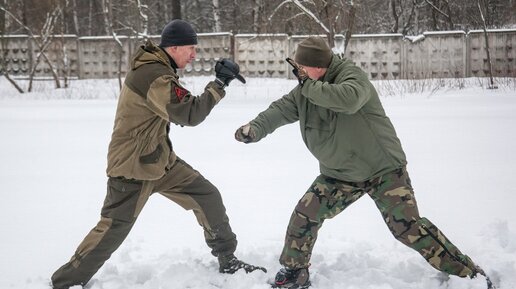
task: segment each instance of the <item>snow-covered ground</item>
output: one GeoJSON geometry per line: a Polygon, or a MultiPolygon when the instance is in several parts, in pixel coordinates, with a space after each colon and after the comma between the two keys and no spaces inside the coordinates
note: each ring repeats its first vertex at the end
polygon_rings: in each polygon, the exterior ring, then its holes
{"type": "MultiPolygon", "coordinates": [[[[203,241],[203,234],[192,213],[158,195],[151,197],[129,237],[94,277],[91,289],[224,288],[267,289],[266,281],[281,267],[277,261],[283,243],[284,233],[292,209],[318,173],[317,163],[302,142],[297,124],[283,127],[259,143],[247,145],[233,141],[234,131],[295,85],[293,80],[267,79],[249,79],[247,84],[232,83],[226,96],[203,124],[193,128],[172,127],[171,137],[177,153],[216,185],[222,193],[233,228],[239,239],[238,256],[246,261],[267,267],[269,273],[222,275],[217,272],[217,265],[203,241]]],[[[53,90],[51,82],[38,82],[34,93],[19,95],[3,78],[0,82],[0,197],[0,288],[46,289],[50,275],[71,257],[77,245],[98,220],[105,193],[105,174],[107,147],[110,137],[116,105],[117,80],[73,81],[69,89],[53,90]]],[[[501,289],[516,289],[516,133],[516,92],[512,84],[493,91],[482,88],[476,78],[445,83],[385,82],[374,83],[383,90],[382,101],[397,130],[408,158],[410,172],[421,214],[434,222],[453,242],[487,271],[501,289]],[[463,83],[468,88],[456,89],[463,83]]],[[[324,224],[314,251],[311,270],[314,289],[375,289],[486,288],[483,278],[471,280],[452,277],[447,283],[440,284],[433,269],[419,255],[395,241],[388,231],[372,201],[366,195],[347,210],[324,224]]],[[[186,86],[196,92],[201,91],[210,77],[185,78],[186,86]]]]}

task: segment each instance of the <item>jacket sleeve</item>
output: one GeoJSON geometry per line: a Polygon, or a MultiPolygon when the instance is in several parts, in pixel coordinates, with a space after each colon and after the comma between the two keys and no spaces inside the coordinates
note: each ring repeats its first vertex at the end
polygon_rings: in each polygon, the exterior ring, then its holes
{"type": "Polygon", "coordinates": [[[305,82],[302,88],[302,93],[313,104],[338,112],[349,114],[354,114],[365,105],[370,98],[373,92],[373,88],[365,73],[355,67],[347,68],[345,72],[337,76],[335,83],[326,82],[309,79],[305,82]]]}
{"type": "Polygon", "coordinates": [[[275,131],[279,127],[299,120],[298,108],[295,101],[293,91],[278,100],[274,101],[267,109],[259,114],[255,119],[250,122],[252,130],[256,133],[256,137],[255,142],[259,141],[267,135],[275,131]]]}
{"type": "Polygon", "coordinates": [[[181,86],[172,76],[164,75],[154,80],[147,93],[147,100],[149,108],[162,118],[179,125],[190,126],[195,126],[202,122],[209,114],[213,108],[225,95],[225,91],[218,86],[215,82],[209,82],[204,91],[200,96],[194,96],[186,89],[181,86]]]}

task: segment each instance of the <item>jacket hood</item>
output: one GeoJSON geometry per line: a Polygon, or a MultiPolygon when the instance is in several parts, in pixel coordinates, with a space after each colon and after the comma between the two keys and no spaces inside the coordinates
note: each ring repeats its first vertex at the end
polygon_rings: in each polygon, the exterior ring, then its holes
{"type": "Polygon", "coordinates": [[[147,40],[145,44],[140,46],[137,51],[137,52],[131,61],[131,69],[134,70],[141,66],[146,64],[158,62],[163,64],[171,68],[171,65],[165,52],[161,49],[154,43],[150,40],[147,40]]]}
{"type": "Polygon", "coordinates": [[[353,64],[350,60],[349,60],[345,58],[341,58],[337,55],[333,55],[330,64],[326,73],[323,77],[322,81],[324,82],[328,82],[333,83],[338,75],[342,71],[344,66],[354,65],[353,64]]]}

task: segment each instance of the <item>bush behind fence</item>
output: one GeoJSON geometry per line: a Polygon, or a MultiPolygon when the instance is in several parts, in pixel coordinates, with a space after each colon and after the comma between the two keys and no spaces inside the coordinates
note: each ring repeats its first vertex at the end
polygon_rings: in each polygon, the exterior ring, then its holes
{"type": "MultiPolygon", "coordinates": [[[[361,35],[353,35],[344,55],[369,74],[370,79],[377,80],[471,77],[483,77],[488,75],[488,64],[483,31],[449,31],[447,32],[428,32],[412,41],[399,34],[361,35]]],[[[249,77],[292,77],[289,66],[285,58],[294,55],[297,44],[308,36],[289,36],[285,34],[261,35],[248,34],[214,33],[206,34],[200,33],[197,51],[197,58],[182,71],[183,75],[212,75],[215,62],[220,58],[229,57],[235,59],[240,66],[242,74],[249,77]]],[[[58,74],[82,79],[101,78],[114,78],[118,76],[119,49],[112,37],[77,37],[73,35],[55,36],[46,53],[58,74]]],[[[499,77],[516,77],[516,30],[489,30],[488,36],[493,67],[493,75],[499,77]]],[[[37,45],[25,35],[6,35],[2,40],[7,51],[5,62],[8,73],[15,76],[28,76],[39,51],[37,45]]],[[[127,72],[129,60],[136,48],[142,43],[142,39],[120,36],[123,49],[121,71],[123,76],[127,72]]],[[[51,77],[50,67],[42,61],[36,69],[36,77],[51,77]]],[[[344,39],[343,35],[337,35],[335,39],[336,47],[343,52],[344,39]]],[[[150,38],[158,42],[160,36],[154,36],[150,38]]]]}

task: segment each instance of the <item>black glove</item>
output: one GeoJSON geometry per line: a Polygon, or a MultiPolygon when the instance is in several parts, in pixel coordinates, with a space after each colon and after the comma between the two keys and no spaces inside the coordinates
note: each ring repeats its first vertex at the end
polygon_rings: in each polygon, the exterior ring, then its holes
{"type": "Polygon", "coordinates": [[[240,142],[247,143],[254,142],[256,138],[256,134],[255,133],[252,129],[250,125],[251,124],[247,124],[242,126],[235,132],[235,139],[240,142]]]}
{"type": "Polygon", "coordinates": [[[216,81],[223,89],[226,85],[227,87],[231,81],[236,78],[243,83],[246,83],[245,79],[239,74],[239,65],[234,62],[230,59],[224,58],[216,62],[215,69],[216,77],[216,81]]]}
{"type": "Polygon", "coordinates": [[[297,78],[300,85],[303,85],[305,81],[309,78],[305,70],[301,68],[290,58],[286,58],[286,60],[293,68],[292,72],[296,77],[297,78]]]}

